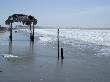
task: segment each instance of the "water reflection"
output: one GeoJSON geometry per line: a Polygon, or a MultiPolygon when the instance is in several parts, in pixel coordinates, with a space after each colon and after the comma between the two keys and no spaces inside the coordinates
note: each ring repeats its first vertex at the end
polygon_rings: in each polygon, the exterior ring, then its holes
{"type": "Polygon", "coordinates": [[[24,44],[21,46],[15,42],[12,43],[10,40],[9,45],[9,52],[7,57],[6,58],[9,63],[13,64],[17,64],[30,63],[35,60],[33,60],[34,56],[33,58],[34,50],[34,42],[30,42],[32,41],[28,42],[29,44],[28,45],[24,44]],[[15,44],[16,44],[16,45],[15,46],[15,44]],[[18,52],[18,50],[19,50],[19,51],[18,52]]]}
{"type": "Polygon", "coordinates": [[[62,60],[58,60],[57,63],[57,68],[61,71],[63,68],[64,61],[62,60]]]}
{"type": "Polygon", "coordinates": [[[33,55],[34,53],[34,42],[30,41],[30,54],[33,55]]]}

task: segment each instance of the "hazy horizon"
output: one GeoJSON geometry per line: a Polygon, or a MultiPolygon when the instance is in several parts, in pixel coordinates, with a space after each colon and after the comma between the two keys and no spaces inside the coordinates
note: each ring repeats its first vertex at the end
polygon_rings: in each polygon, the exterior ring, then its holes
{"type": "Polygon", "coordinates": [[[0,25],[5,25],[5,21],[10,15],[18,13],[19,14],[23,13],[24,14],[31,15],[35,16],[38,20],[38,26],[45,26],[52,27],[50,26],[57,27],[85,27],[92,28],[90,27],[97,28],[106,28],[110,27],[110,22],[109,24],[110,18],[110,1],[108,0],[59,0],[47,0],[43,1],[39,0],[1,0],[0,3],[1,3],[0,6],[1,13],[0,14],[0,25]]]}

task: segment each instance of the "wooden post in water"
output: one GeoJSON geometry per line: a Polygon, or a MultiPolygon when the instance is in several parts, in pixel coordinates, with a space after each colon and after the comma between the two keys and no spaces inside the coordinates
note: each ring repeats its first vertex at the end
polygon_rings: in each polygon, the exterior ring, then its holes
{"type": "Polygon", "coordinates": [[[59,29],[58,27],[58,32],[57,36],[58,42],[58,61],[59,59],[59,29]]]}
{"type": "Polygon", "coordinates": [[[61,59],[64,59],[63,50],[63,48],[61,48],[61,59]]]}
{"type": "MultiPolygon", "coordinates": [[[[33,24],[33,29],[31,33],[30,32],[30,37],[31,41],[34,41],[34,22],[33,24]]],[[[31,28],[31,27],[30,26],[30,28],[31,28]]],[[[30,30],[31,32],[31,29],[30,30]]]]}
{"type": "Polygon", "coordinates": [[[9,41],[9,54],[12,54],[12,41],[9,41]]]}
{"type": "Polygon", "coordinates": [[[11,42],[12,40],[12,24],[11,22],[10,29],[10,36],[9,37],[11,42]]]}
{"type": "Polygon", "coordinates": [[[30,32],[31,30],[31,23],[30,25],[30,32]]]}
{"type": "Polygon", "coordinates": [[[30,41],[32,36],[31,29],[31,23],[30,25],[30,41]]]}
{"type": "Polygon", "coordinates": [[[32,37],[32,41],[34,41],[34,22],[33,24],[33,32],[32,37]]]}

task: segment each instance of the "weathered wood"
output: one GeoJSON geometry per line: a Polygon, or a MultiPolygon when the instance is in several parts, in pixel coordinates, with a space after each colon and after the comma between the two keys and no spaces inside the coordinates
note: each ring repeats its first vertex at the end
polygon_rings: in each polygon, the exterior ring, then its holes
{"type": "Polygon", "coordinates": [[[30,30],[31,32],[31,28],[32,28],[30,23],[30,30]]]}
{"type": "Polygon", "coordinates": [[[12,24],[11,22],[10,29],[10,41],[12,41],[12,24]]]}
{"type": "Polygon", "coordinates": [[[32,41],[34,41],[34,23],[33,26],[33,36],[32,41]]]}
{"type": "Polygon", "coordinates": [[[32,37],[31,27],[31,23],[30,25],[30,41],[32,37]]]}
{"type": "Polygon", "coordinates": [[[12,41],[9,41],[9,54],[12,54],[12,41]]]}
{"type": "Polygon", "coordinates": [[[63,50],[63,48],[61,48],[61,59],[64,59],[63,50]]]}
{"type": "Polygon", "coordinates": [[[30,36],[31,41],[35,42],[34,41],[34,23],[33,25],[33,29],[30,36]]]}
{"type": "Polygon", "coordinates": [[[59,27],[58,29],[57,35],[58,41],[58,60],[59,58],[59,27]]]}

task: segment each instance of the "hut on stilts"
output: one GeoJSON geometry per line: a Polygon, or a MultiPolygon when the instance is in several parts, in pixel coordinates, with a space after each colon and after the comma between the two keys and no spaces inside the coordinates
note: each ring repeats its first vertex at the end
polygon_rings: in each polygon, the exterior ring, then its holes
{"type": "Polygon", "coordinates": [[[34,41],[34,25],[38,24],[37,23],[37,20],[34,16],[22,14],[14,14],[10,16],[9,16],[7,20],[5,22],[6,25],[9,25],[10,29],[10,34],[9,38],[11,42],[12,40],[12,24],[15,22],[19,22],[23,24],[23,25],[27,25],[30,26],[30,40],[33,41],[34,41]]]}

